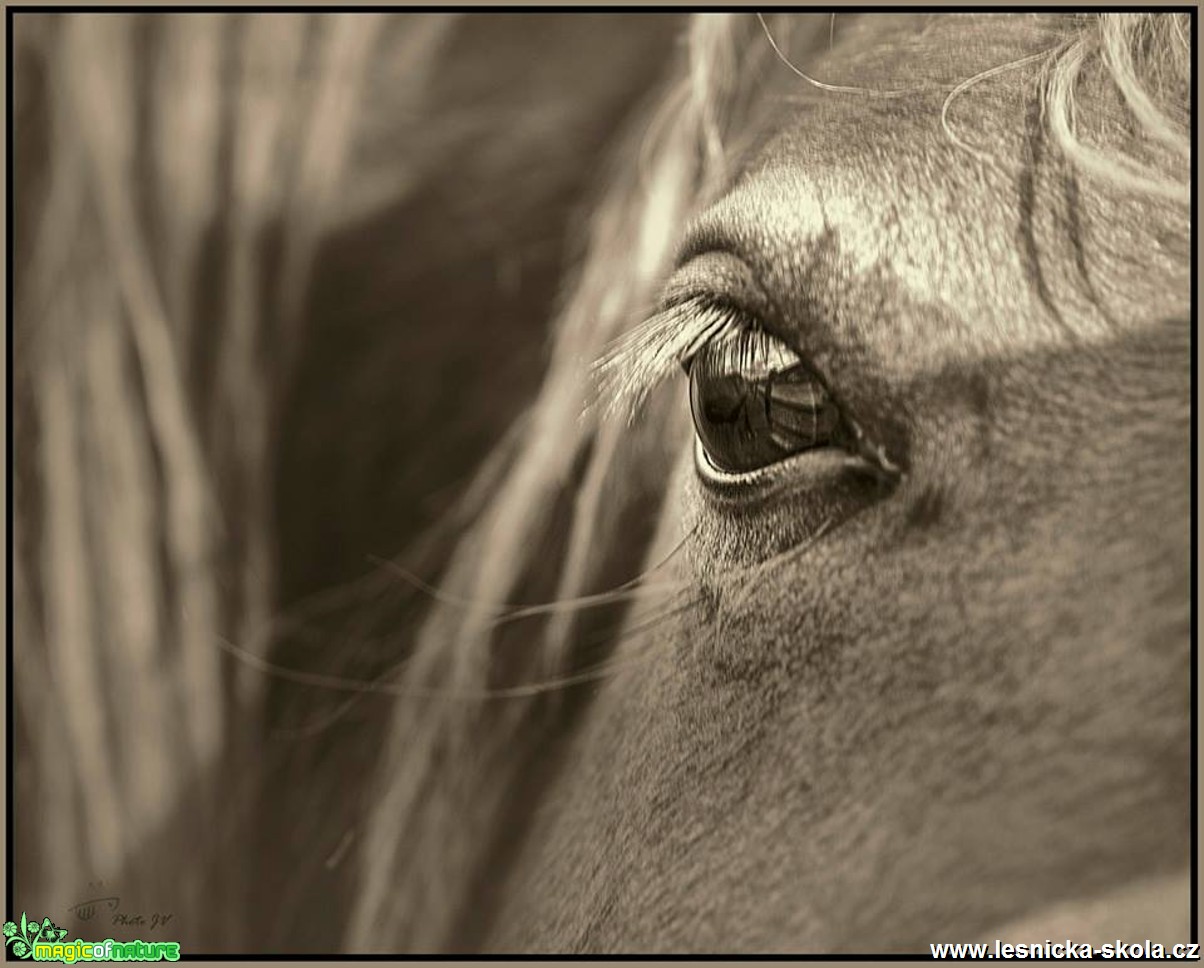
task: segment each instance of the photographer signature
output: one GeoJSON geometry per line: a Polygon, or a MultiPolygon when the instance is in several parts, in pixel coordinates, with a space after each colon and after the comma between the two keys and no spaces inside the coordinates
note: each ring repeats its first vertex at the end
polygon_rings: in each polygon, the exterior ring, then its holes
{"type": "Polygon", "coordinates": [[[79,903],[68,909],[81,921],[88,922],[98,917],[111,916],[111,923],[116,926],[145,928],[149,933],[170,923],[174,915],[166,912],[153,912],[149,914],[125,912],[120,909],[121,899],[116,895],[93,898],[79,903]]]}

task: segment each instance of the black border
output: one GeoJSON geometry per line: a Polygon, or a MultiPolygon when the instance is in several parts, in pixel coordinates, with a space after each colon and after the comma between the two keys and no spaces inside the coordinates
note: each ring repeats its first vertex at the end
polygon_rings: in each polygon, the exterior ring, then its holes
{"type": "MultiPolygon", "coordinates": [[[[5,721],[6,727],[5,919],[12,919],[14,892],[14,776],[12,768],[14,727],[13,626],[13,309],[14,180],[13,169],[13,15],[21,13],[358,12],[569,13],[654,13],[747,12],[754,7],[726,4],[656,5],[586,4],[564,8],[524,4],[476,6],[460,4],[374,5],[259,4],[244,5],[80,4],[57,6],[26,4],[5,7],[6,87],[6,420],[6,497],[5,721]]],[[[1197,554],[1198,550],[1198,360],[1197,356],[1198,184],[1198,84],[1195,59],[1191,60],[1191,230],[1190,425],[1190,580],[1191,584],[1190,649],[1190,943],[1199,943],[1198,724],[1197,554]]],[[[659,955],[515,955],[262,954],[213,954],[181,952],[180,961],[322,962],[327,961],[385,962],[406,961],[455,962],[548,962],[552,961],[613,962],[647,961],[690,962],[738,961],[743,962],[928,962],[936,960],[925,954],[659,955]]],[[[930,6],[893,4],[840,5],[839,12],[872,13],[938,12],[943,13],[1082,13],[1086,12],[1189,13],[1192,49],[1198,55],[1198,7],[1191,5],[1069,5],[963,4],[930,6]]],[[[816,6],[770,5],[754,9],[776,12],[816,13],[816,6]]]]}
{"type": "Polygon", "coordinates": [[[1198,498],[1198,318],[1198,228],[1199,224],[1198,189],[1199,178],[1197,149],[1199,144],[1198,115],[1199,81],[1197,76],[1198,40],[1198,10],[1191,14],[1191,44],[1196,56],[1191,63],[1191,85],[1190,124],[1193,149],[1191,159],[1192,194],[1190,199],[1191,225],[1190,251],[1192,272],[1190,346],[1190,382],[1192,398],[1190,422],[1190,476],[1191,558],[1189,569],[1191,588],[1190,632],[1190,805],[1190,941],[1199,942],[1199,922],[1198,872],[1199,854],[1198,831],[1199,824],[1198,803],[1198,628],[1197,624],[1198,498]]]}
{"type": "MultiPolygon", "coordinates": [[[[614,13],[637,14],[644,13],[747,12],[752,9],[775,13],[815,13],[822,5],[769,5],[754,7],[721,3],[624,5],[594,3],[560,7],[525,4],[472,5],[468,4],[435,4],[395,5],[348,4],[344,5],[283,3],[279,5],[257,3],[248,5],[226,4],[187,4],[173,5],[151,4],[75,4],[56,6],[21,4],[6,6],[6,13],[167,13],[225,12],[360,13],[366,12],[457,13],[534,13],[547,14],[614,13]]],[[[1192,15],[1194,40],[1196,6],[1179,4],[1147,6],[1135,3],[1112,5],[1104,3],[1093,5],[1059,4],[1055,5],[962,3],[927,7],[895,3],[841,5],[831,9],[853,13],[1046,13],[1079,14],[1099,12],[1116,13],[1184,13],[1192,15]]]]}
{"type": "Polygon", "coordinates": [[[6,740],[5,759],[6,772],[5,791],[6,810],[5,837],[5,919],[12,920],[12,899],[14,895],[14,866],[12,862],[14,837],[13,767],[14,702],[13,637],[13,571],[14,559],[13,536],[13,411],[14,407],[13,384],[13,258],[14,236],[13,203],[13,62],[14,45],[11,10],[7,10],[5,29],[6,63],[6,237],[5,254],[6,323],[5,330],[6,354],[6,491],[5,495],[6,533],[6,581],[5,632],[6,636],[5,733],[6,740]]]}

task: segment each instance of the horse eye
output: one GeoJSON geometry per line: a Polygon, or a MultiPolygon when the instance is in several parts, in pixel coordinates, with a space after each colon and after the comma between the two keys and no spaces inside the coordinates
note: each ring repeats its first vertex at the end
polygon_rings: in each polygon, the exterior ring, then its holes
{"type": "Polygon", "coordinates": [[[691,409],[696,432],[708,457],[719,470],[735,473],[751,472],[803,451],[842,442],[845,433],[841,413],[818,378],[789,347],[759,329],[743,329],[707,344],[689,363],[691,409]]]}

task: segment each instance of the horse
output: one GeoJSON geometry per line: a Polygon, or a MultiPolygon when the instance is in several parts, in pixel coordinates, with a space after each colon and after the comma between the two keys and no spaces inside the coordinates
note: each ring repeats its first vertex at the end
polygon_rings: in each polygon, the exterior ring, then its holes
{"type": "Polygon", "coordinates": [[[619,14],[18,17],[15,444],[18,895],[63,916],[84,892],[128,910],[162,910],[186,951],[916,953],[942,941],[1189,941],[1192,626],[1190,553],[1192,422],[1190,19],[1183,14],[619,14]]]}

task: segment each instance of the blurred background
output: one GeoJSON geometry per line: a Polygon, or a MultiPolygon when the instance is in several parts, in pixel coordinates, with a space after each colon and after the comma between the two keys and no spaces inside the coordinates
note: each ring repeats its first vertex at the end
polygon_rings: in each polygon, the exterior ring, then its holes
{"type": "Polygon", "coordinates": [[[251,935],[268,951],[279,944],[335,950],[347,900],[345,844],[331,838],[331,814],[355,815],[363,796],[345,777],[368,778],[383,722],[381,698],[339,694],[265,674],[256,658],[304,672],[374,677],[389,667],[417,609],[378,563],[396,557],[421,575],[439,573],[467,480],[537,387],[546,359],[546,335],[616,131],[652,98],[676,48],[681,18],[660,15],[206,14],[18,14],[13,17],[13,174],[14,822],[12,911],[49,917],[76,937],[144,937],[153,913],[173,916],[167,936],[194,951],[217,951],[251,935]],[[320,768],[331,757],[347,758],[337,787],[320,768]],[[147,920],[113,927],[100,919],[117,912],[147,920]]]}

